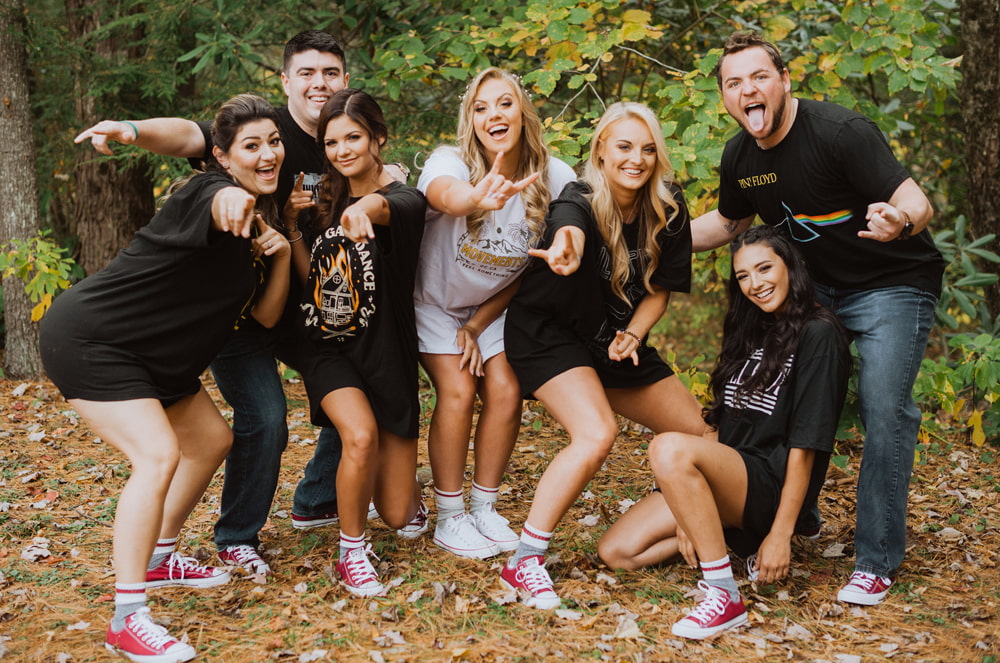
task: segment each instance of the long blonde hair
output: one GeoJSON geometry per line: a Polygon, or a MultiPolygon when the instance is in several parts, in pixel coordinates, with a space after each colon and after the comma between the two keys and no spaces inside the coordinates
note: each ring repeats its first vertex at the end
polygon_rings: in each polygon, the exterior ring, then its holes
{"type": "MultiPolygon", "coordinates": [[[[529,232],[529,245],[535,245],[544,230],[545,218],[551,197],[548,174],[549,152],[544,140],[541,121],[527,93],[516,76],[497,67],[489,67],[478,74],[468,86],[460,107],[457,131],[460,155],[463,161],[470,169],[470,183],[474,186],[486,176],[492,165],[485,148],[476,136],[473,121],[475,97],[480,87],[487,80],[498,79],[507,81],[518,96],[522,115],[522,125],[520,158],[514,172],[514,179],[518,180],[539,171],[540,177],[520,193],[529,232]]],[[[488,211],[478,210],[467,217],[467,228],[474,237],[478,236],[486,220],[488,211]]]]}
{"type": "Polygon", "coordinates": [[[659,263],[660,249],[657,237],[678,215],[679,207],[668,187],[673,181],[673,170],[667,155],[661,127],[654,113],[645,105],[633,102],[617,102],[608,107],[595,129],[583,178],[591,188],[590,201],[595,220],[612,257],[610,284],[614,293],[628,304],[624,289],[629,273],[628,249],[622,230],[624,220],[622,210],[614,200],[603,166],[604,159],[600,155],[605,145],[605,134],[614,123],[626,119],[638,119],[647,126],[655,144],[657,156],[652,174],[638,193],[634,214],[641,225],[639,235],[640,244],[639,249],[643,264],[643,279],[646,290],[652,293],[651,278],[659,263]]]}

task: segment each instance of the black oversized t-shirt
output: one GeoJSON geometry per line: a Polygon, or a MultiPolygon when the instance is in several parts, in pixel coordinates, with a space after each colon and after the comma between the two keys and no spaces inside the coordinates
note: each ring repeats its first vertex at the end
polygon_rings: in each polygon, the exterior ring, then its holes
{"type": "MultiPolygon", "coordinates": [[[[577,227],[585,233],[584,253],[579,269],[568,277],[554,274],[543,259],[532,258],[510,308],[520,324],[531,337],[530,327],[556,324],[570,327],[600,354],[604,355],[617,330],[627,327],[635,308],[647,293],[643,280],[645,257],[639,250],[640,223],[623,224],[623,232],[629,251],[630,270],[624,289],[628,304],[614,293],[610,284],[612,256],[600,232],[589,200],[590,188],[585,182],[572,182],[565,187],[561,195],[551,203],[541,244],[544,249],[550,246],[557,230],[565,226],[577,227]]],[[[653,284],[673,292],[689,292],[691,280],[691,238],[689,213],[680,188],[672,184],[670,191],[678,208],[677,214],[657,237],[660,253],[659,262],[650,280],[653,284]]]]}
{"type": "Polygon", "coordinates": [[[45,318],[47,343],[56,348],[72,344],[78,352],[89,343],[106,344],[137,358],[165,399],[187,390],[209,364],[241,319],[247,317],[263,275],[263,264],[253,256],[251,240],[213,229],[210,204],[219,189],[236,185],[228,176],[217,172],[199,173],[172,195],[149,223],[137,232],[132,242],[103,270],[83,280],[58,297],[45,318]]]}
{"type": "Polygon", "coordinates": [[[944,263],[927,230],[903,241],[882,242],[858,237],[858,232],[867,229],[866,213],[869,203],[886,202],[909,175],[896,159],[880,130],[865,116],[831,103],[799,99],[795,120],[788,134],[777,146],[764,150],[743,130],[727,143],[721,160],[719,213],[729,219],[741,219],[758,214],[767,225],[784,225],[800,250],[815,281],[836,288],[867,290],[900,285],[911,285],[939,295],[944,263]]]}
{"type": "Polygon", "coordinates": [[[744,454],[765,461],[773,477],[783,482],[788,451],[791,447],[817,451],[805,504],[811,504],[822,486],[846,392],[849,363],[845,356],[847,348],[838,330],[830,322],[814,319],[803,326],[793,355],[787,359],[782,375],[764,390],[737,397],[737,386],[755,372],[760,362],[762,351],[758,350],[746,360],[743,370],[727,385],[723,396],[726,407],[719,426],[719,441],[744,454]]]}
{"type": "Polygon", "coordinates": [[[407,389],[416,390],[417,342],[414,315],[413,292],[419,248],[423,232],[426,201],[421,191],[394,181],[382,190],[390,210],[390,225],[374,225],[375,237],[373,241],[355,243],[343,236],[338,217],[331,226],[314,237],[304,239],[311,242],[310,270],[300,305],[299,323],[315,352],[344,354],[349,357],[359,373],[375,388],[381,388],[404,381],[407,389]]]}

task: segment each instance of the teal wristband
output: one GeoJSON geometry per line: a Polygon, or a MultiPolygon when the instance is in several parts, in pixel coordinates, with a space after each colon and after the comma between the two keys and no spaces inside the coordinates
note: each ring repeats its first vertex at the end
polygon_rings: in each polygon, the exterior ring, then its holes
{"type": "Polygon", "coordinates": [[[129,125],[132,129],[134,133],[134,139],[138,139],[139,135],[139,131],[137,127],[133,122],[129,121],[119,121],[122,123],[129,125]]]}

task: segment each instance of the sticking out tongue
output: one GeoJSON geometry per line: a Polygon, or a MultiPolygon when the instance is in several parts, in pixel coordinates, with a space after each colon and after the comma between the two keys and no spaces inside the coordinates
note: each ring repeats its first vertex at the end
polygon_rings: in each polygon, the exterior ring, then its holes
{"type": "Polygon", "coordinates": [[[748,122],[750,127],[753,132],[758,132],[764,129],[765,115],[765,111],[763,106],[755,106],[748,111],[747,114],[748,122]]]}

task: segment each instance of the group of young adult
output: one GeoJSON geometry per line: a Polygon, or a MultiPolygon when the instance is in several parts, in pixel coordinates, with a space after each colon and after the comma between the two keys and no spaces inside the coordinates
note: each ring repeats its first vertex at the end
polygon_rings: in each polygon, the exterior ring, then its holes
{"type": "Polygon", "coordinates": [[[552,532],[608,456],[618,433],[616,412],[655,432],[648,454],[658,487],[610,528],[598,544],[599,555],[613,568],[635,568],[681,558],[703,570],[705,599],[673,628],[680,637],[703,638],[747,621],[726,548],[747,557],[762,582],[776,581],[788,574],[792,533],[818,533],[817,505],[846,388],[852,339],[860,352],[859,387],[867,436],[858,493],[857,568],[837,598],[870,606],[883,600],[903,558],[906,493],[920,415],[909,396],[929,330],[943,265],[925,229],[933,211],[869,119],[835,105],[792,98],[788,71],[774,46],[750,32],[730,36],[717,69],[725,106],[743,129],[724,150],[719,208],[692,221],[672,172],[657,116],[641,103],[611,104],[596,126],[582,178],[547,151],[536,109],[517,78],[497,68],[484,69],[469,85],[459,110],[458,146],[439,148],[429,157],[415,188],[380,156],[389,138],[383,111],[368,93],[349,88],[344,51],[329,34],[308,30],[287,43],[282,76],[289,106],[275,111],[257,97],[242,94],[226,103],[210,126],[174,118],[99,123],[77,137],[107,153],[109,140],[205,161],[207,170],[182,186],[111,266],[60,296],[42,325],[44,362],[53,381],[95,431],[129,458],[134,470],[121,495],[115,528],[116,609],[106,646],[138,662],[190,660],[196,652],[150,620],[144,589],[171,584],[210,586],[228,581],[228,571],[199,565],[175,552],[178,531],[225,456],[226,468],[216,539],[221,563],[256,573],[271,572],[257,548],[274,494],[288,427],[276,358],[302,371],[314,424],[324,428],[292,503],[296,529],[340,523],[338,572],[347,591],[363,597],[384,592],[364,537],[370,504],[402,536],[419,536],[429,524],[415,476],[418,432],[417,363],[424,365],[438,395],[428,438],[436,507],[435,544],[458,556],[481,559],[510,551],[499,578],[536,609],[561,604],[544,563],[552,532]],[[646,340],[674,292],[690,290],[691,254],[729,242],[733,260],[722,352],[712,378],[713,400],[705,412],[646,340]],[[522,396],[537,398],[570,435],[541,477],[520,536],[497,510],[498,491],[519,430],[522,396]],[[232,434],[197,381],[208,364],[234,413],[232,434]],[[465,506],[464,477],[477,395],[480,401],[469,511],[465,506]],[[151,316],[153,324],[134,327],[136,314],[151,316]],[[747,230],[757,214],[767,225],[747,230]]]}

